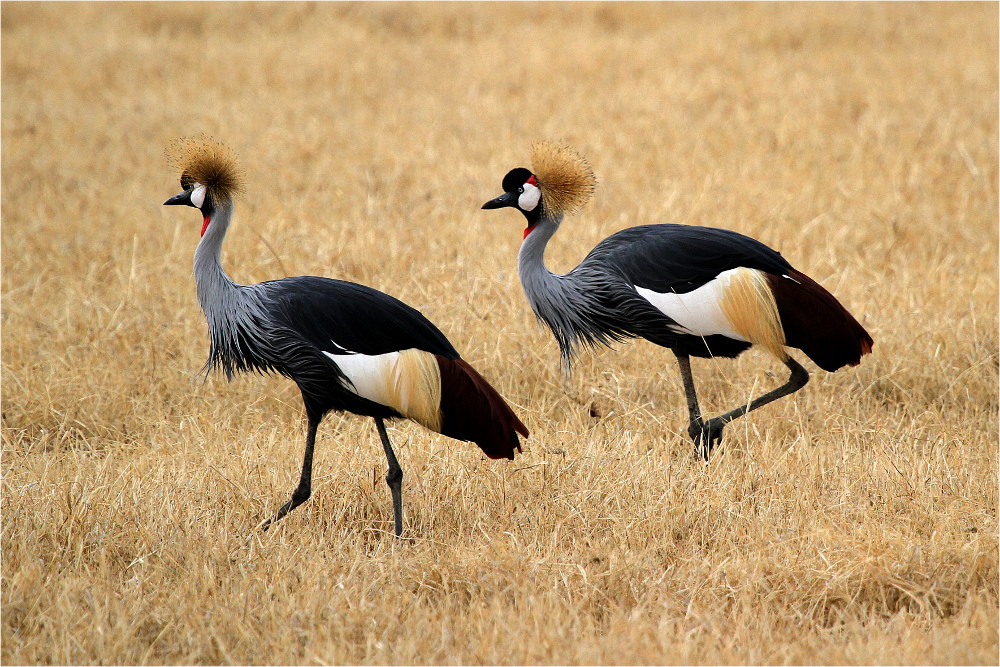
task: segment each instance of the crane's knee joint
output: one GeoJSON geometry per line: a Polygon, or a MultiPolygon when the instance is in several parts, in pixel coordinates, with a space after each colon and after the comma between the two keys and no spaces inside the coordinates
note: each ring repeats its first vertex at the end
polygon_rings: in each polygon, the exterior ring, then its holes
{"type": "Polygon", "coordinates": [[[796,390],[801,388],[807,384],[810,378],[810,374],[804,367],[797,363],[791,367],[791,372],[789,382],[796,390]]]}
{"type": "Polygon", "coordinates": [[[385,477],[387,484],[391,487],[402,483],[403,478],[403,472],[401,468],[390,468],[385,477]]]}

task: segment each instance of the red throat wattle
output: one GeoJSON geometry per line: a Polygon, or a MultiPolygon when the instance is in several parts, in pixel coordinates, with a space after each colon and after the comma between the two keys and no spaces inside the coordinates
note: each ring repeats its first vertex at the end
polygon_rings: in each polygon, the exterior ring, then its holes
{"type": "Polygon", "coordinates": [[[203,226],[201,230],[201,236],[204,236],[204,234],[208,226],[210,221],[210,217],[209,216],[205,216],[203,222],[203,226]]]}
{"type": "MultiPolygon", "coordinates": [[[[526,183],[534,186],[539,187],[538,181],[533,173],[527,180],[526,183]]],[[[524,231],[523,239],[527,237],[533,229],[535,225],[531,223],[524,231]]]]}

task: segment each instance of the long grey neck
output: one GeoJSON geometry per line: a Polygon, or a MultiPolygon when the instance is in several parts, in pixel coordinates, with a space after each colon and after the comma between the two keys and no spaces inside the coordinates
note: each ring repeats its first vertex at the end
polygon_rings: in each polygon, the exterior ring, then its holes
{"type": "Polygon", "coordinates": [[[635,335],[622,327],[619,310],[632,292],[616,282],[614,275],[603,269],[588,258],[566,275],[555,274],[547,269],[544,262],[544,251],[549,240],[558,228],[563,217],[561,213],[553,216],[541,215],[523,242],[518,257],[518,269],[523,288],[534,312],[552,331],[559,344],[564,371],[568,374],[574,357],[580,347],[596,347],[613,343],[635,335]]]}
{"type": "Polygon", "coordinates": [[[569,373],[572,358],[582,339],[587,338],[586,334],[581,335],[586,328],[586,323],[580,320],[581,306],[588,300],[571,274],[563,275],[555,274],[545,266],[544,255],[546,245],[558,228],[564,215],[560,213],[552,216],[541,215],[523,242],[518,255],[518,270],[523,289],[537,318],[541,320],[551,329],[559,344],[564,370],[569,373]]]}
{"type": "Polygon", "coordinates": [[[229,202],[217,208],[211,215],[209,224],[195,252],[194,267],[198,298],[203,310],[209,318],[210,326],[213,322],[210,312],[219,306],[223,296],[236,290],[236,285],[227,275],[221,265],[221,248],[233,214],[233,203],[229,202]]]}
{"type": "Polygon", "coordinates": [[[536,298],[547,290],[557,289],[561,277],[548,270],[544,262],[544,254],[548,242],[557,230],[563,216],[560,214],[554,217],[542,216],[534,226],[524,240],[518,254],[518,270],[521,281],[527,295],[533,306],[536,298]]]}
{"type": "Polygon", "coordinates": [[[205,371],[219,365],[230,379],[234,371],[267,370],[273,366],[266,352],[268,348],[267,334],[263,325],[267,320],[261,299],[260,286],[247,286],[234,283],[223,270],[221,263],[221,247],[233,214],[233,202],[225,202],[211,214],[209,223],[195,253],[194,268],[198,298],[207,320],[211,342],[211,349],[205,371]]]}

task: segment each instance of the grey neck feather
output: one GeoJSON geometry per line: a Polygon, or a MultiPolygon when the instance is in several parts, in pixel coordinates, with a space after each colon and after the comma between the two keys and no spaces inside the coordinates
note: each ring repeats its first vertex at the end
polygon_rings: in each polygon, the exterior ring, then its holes
{"type": "Polygon", "coordinates": [[[233,282],[221,266],[221,247],[233,214],[233,202],[222,203],[213,213],[210,222],[195,252],[194,267],[198,298],[207,319],[211,341],[210,355],[205,368],[206,372],[216,366],[221,366],[230,379],[234,370],[243,371],[253,370],[268,371],[271,366],[264,351],[267,347],[265,330],[268,319],[262,300],[262,288],[258,285],[241,285],[233,282]]]}
{"type": "Polygon", "coordinates": [[[581,346],[593,347],[626,337],[602,325],[610,314],[601,296],[610,285],[605,275],[600,272],[591,271],[585,262],[565,275],[557,275],[546,268],[544,261],[544,254],[547,243],[559,227],[564,214],[550,215],[543,214],[523,242],[518,255],[518,271],[523,288],[535,315],[549,327],[558,341],[564,370],[569,373],[573,358],[581,346]]]}
{"type": "Polygon", "coordinates": [[[560,277],[548,270],[544,262],[544,253],[548,242],[558,228],[562,215],[551,218],[546,216],[541,218],[524,240],[518,254],[518,272],[524,289],[534,309],[537,300],[551,290],[559,289],[560,277]]]}
{"type": "Polygon", "coordinates": [[[210,313],[220,305],[224,294],[236,290],[237,286],[227,275],[221,265],[221,247],[227,232],[232,217],[233,209],[232,202],[218,208],[211,217],[211,221],[196,249],[194,261],[194,271],[199,301],[205,314],[211,319],[210,313]]]}

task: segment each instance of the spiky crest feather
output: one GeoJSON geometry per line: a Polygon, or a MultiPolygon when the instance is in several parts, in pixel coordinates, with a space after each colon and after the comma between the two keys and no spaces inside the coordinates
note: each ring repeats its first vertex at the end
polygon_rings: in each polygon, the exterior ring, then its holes
{"type": "Polygon", "coordinates": [[[243,191],[243,179],[236,155],[230,148],[206,135],[199,135],[192,137],[185,137],[172,142],[166,152],[170,165],[181,172],[181,184],[184,189],[188,189],[196,182],[206,187],[206,195],[213,205],[218,205],[232,200],[243,191]]]}
{"type": "Polygon", "coordinates": [[[596,187],[596,178],[588,161],[573,149],[568,146],[548,141],[533,143],[532,150],[532,170],[538,181],[543,194],[542,201],[547,215],[570,214],[580,209],[588,202],[596,187]]]}

